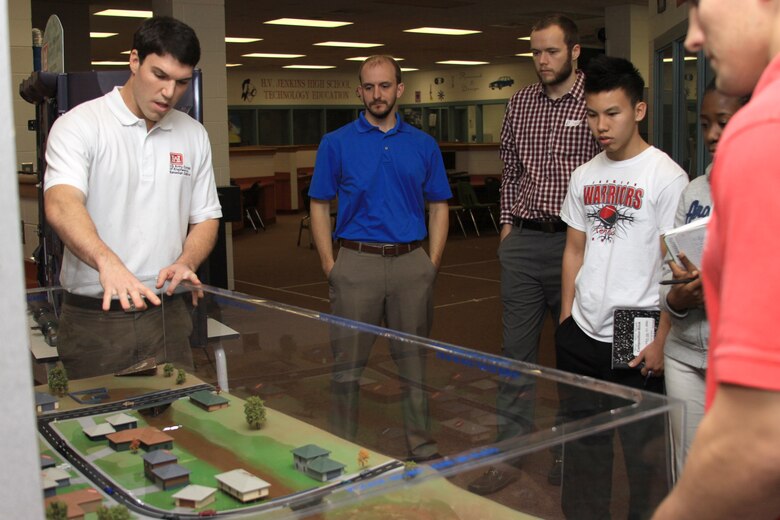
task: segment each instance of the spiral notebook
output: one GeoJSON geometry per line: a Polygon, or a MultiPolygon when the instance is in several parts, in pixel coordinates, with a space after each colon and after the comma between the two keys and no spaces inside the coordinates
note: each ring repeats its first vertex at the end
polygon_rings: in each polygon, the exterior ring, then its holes
{"type": "Polygon", "coordinates": [[[612,369],[632,369],[627,364],[640,353],[642,349],[653,341],[660,321],[660,311],[656,310],[634,309],[616,309],[613,314],[614,323],[611,365],[612,369]]]}

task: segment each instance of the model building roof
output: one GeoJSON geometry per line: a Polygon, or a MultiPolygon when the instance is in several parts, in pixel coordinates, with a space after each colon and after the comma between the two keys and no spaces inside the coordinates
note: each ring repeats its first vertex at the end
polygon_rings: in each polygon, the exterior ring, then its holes
{"type": "Polygon", "coordinates": [[[153,469],[152,472],[154,474],[165,480],[176,478],[190,474],[190,470],[178,464],[170,464],[162,466],[153,469]]]}
{"type": "Polygon", "coordinates": [[[40,392],[35,392],[35,401],[37,406],[40,406],[57,402],[58,400],[57,398],[48,394],[40,392]]]}
{"type": "Polygon", "coordinates": [[[103,498],[101,494],[92,487],[78,490],[68,493],[54,496],[44,499],[47,506],[54,501],[60,501],[66,503],[68,507],[68,518],[83,517],[86,512],[81,507],[90,504],[97,504],[102,502],[103,498]]]}
{"type": "Polygon", "coordinates": [[[84,432],[87,436],[92,437],[102,436],[111,434],[116,432],[114,427],[107,423],[99,424],[84,428],[84,432]]]}
{"type": "Polygon", "coordinates": [[[342,470],[346,466],[327,457],[320,457],[313,460],[308,463],[308,469],[324,474],[334,471],[342,470]]]}
{"type": "Polygon", "coordinates": [[[45,469],[50,467],[54,467],[56,464],[54,458],[48,455],[42,454],[44,455],[40,455],[40,465],[42,469],[45,469]]]}
{"type": "Polygon", "coordinates": [[[148,462],[151,464],[159,464],[164,462],[177,461],[177,457],[169,451],[165,450],[156,450],[151,452],[145,453],[142,457],[144,461],[148,462]]]}
{"type": "Polygon", "coordinates": [[[171,498],[185,500],[190,500],[198,502],[203,500],[216,493],[217,489],[210,487],[192,484],[185,487],[173,495],[171,498]]]}
{"type": "Polygon", "coordinates": [[[173,441],[173,438],[153,427],[145,427],[143,428],[139,428],[124,430],[108,435],[107,438],[117,444],[121,444],[125,442],[132,442],[135,438],[147,445],[153,445],[173,441]]]}
{"type": "Polygon", "coordinates": [[[119,413],[106,418],[106,422],[116,427],[121,425],[133,423],[138,423],[136,418],[125,413],[119,413]]]}
{"type": "Polygon", "coordinates": [[[214,406],[228,403],[229,401],[224,397],[216,394],[208,390],[201,390],[190,395],[190,399],[199,403],[205,406],[214,406]]]}
{"type": "Polygon", "coordinates": [[[293,454],[305,460],[309,460],[315,458],[329,455],[330,451],[324,449],[316,445],[312,444],[309,444],[304,446],[291,450],[293,454]]]}
{"type": "Polygon", "coordinates": [[[269,483],[255,476],[243,469],[236,469],[214,476],[217,480],[241,493],[249,493],[249,492],[270,487],[269,483]]]}

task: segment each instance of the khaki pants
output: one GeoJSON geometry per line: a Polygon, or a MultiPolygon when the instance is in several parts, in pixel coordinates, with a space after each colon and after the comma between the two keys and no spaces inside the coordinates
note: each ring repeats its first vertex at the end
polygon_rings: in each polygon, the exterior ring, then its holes
{"type": "Polygon", "coordinates": [[[151,306],[145,311],[129,313],[121,311],[106,312],[86,309],[63,303],[60,321],[58,353],[70,379],[78,379],[114,373],[153,356],[159,363],[170,362],[178,367],[192,370],[193,364],[189,338],[192,331],[192,321],[187,305],[180,295],[164,302],[162,307],[151,306]]]}
{"type": "MultiPolygon", "coordinates": [[[[426,337],[431,330],[433,314],[432,292],[437,271],[422,248],[401,256],[389,257],[342,248],[329,278],[329,290],[332,312],[337,316],[374,325],[385,325],[390,329],[426,337]]],[[[354,439],[357,433],[358,415],[359,380],[369,358],[376,336],[370,333],[357,333],[343,327],[333,327],[331,340],[335,363],[332,384],[334,397],[334,409],[331,415],[331,426],[334,432],[348,439],[354,439]]],[[[425,353],[415,344],[402,341],[390,341],[390,351],[398,369],[403,394],[402,405],[407,445],[410,455],[421,457],[430,456],[437,452],[436,443],[430,437],[430,421],[427,398],[423,385],[425,374],[425,353]]]]}

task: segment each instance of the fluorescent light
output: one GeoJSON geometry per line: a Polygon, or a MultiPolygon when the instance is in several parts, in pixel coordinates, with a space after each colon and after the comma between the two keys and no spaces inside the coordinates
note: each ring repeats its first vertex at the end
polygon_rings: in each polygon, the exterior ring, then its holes
{"type": "Polygon", "coordinates": [[[528,53],[521,53],[515,54],[515,56],[522,57],[533,57],[533,54],[530,52],[526,52],[528,53]]]}
{"type": "Polygon", "coordinates": [[[383,46],[385,44],[377,43],[369,43],[353,42],[331,41],[327,41],[325,42],[316,43],[313,45],[320,46],[338,47],[359,48],[367,48],[383,46]]]}
{"type": "Polygon", "coordinates": [[[91,65],[104,66],[127,66],[129,62],[123,61],[91,61],[91,65]]]}
{"type": "Polygon", "coordinates": [[[89,34],[90,38],[108,38],[114,36],[115,36],[119,33],[111,32],[90,32],[89,34]]]}
{"type": "MultiPolygon", "coordinates": [[[[349,61],[365,61],[370,56],[357,56],[359,57],[353,57],[347,58],[344,60],[349,61]]],[[[404,61],[404,58],[394,57],[392,57],[394,61],[404,61]]]]}
{"type": "MultiPolygon", "coordinates": [[[[696,61],[698,57],[694,56],[686,56],[682,59],[685,61],[696,61]]],[[[669,63],[673,62],[673,58],[664,58],[662,61],[665,63],[669,63]]]]}
{"type": "Polygon", "coordinates": [[[288,65],[281,67],[287,69],[308,69],[315,70],[330,69],[335,68],[335,66],[329,65],[288,65]]]}
{"type": "Polygon", "coordinates": [[[418,71],[420,69],[414,68],[403,68],[402,66],[401,71],[404,72],[418,71]]]}
{"type": "Polygon", "coordinates": [[[123,51],[119,54],[127,55],[130,55],[132,51],[130,50],[126,50],[128,51],[123,51]]]}
{"type": "Polygon", "coordinates": [[[260,38],[238,37],[225,37],[225,43],[251,43],[259,41],[263,40],[260,38]]]}
{"type": "Polygon", "coordinates": [[[105,9],[105,10],[94,13],[97,16],[128,17],[135,18],[150,18],[154,15],[152,11],[136,10],[114,9],[105,9]]]}
{"type": "Polygon", "coordinates": [[[228,68],[235,67],[239,67],[243,65],[244,64],[238,63],[226,63],[226,67],[228,68]]]}
{"type": "Polygon", "coordinates": [[[436,64],[453,65],[463,65],[468,66],[481,65],[485,65],[491,62],[480,61],[458,60],[447,60],[445,61],[437,61],[436,64]]]}
{"type": "Polygon", "coordinates": [[[323,20],[288,18],[279,18],[281,19],[270,20],[263,23],[268,24],[306,27],[329,28],[335,28],[353,24],[353,22],[331,21],[323,20]]]}
{"type": "Polygon", "coordinates": [[[421,27],[419,28],[405,30],[402,32],[414,33],[427,34],[446,35],[455,36],[475,34],[481,33],[483,31],[460,29],[430,27],[421,27]]]}
{"type": "Polygon", "coordinates": [[[298,54],[291,54],[269,53],[249,53],[247,54],[243,54],[242,57],[261,58],[287,59],[290,59],[303,57],[306,55],[298,54]]]}
{"type": "Polygon", "coordinates": [[[526,36],[522,37],[519,37],[518,40],[521,40],[530,41],[530,36],[526,36]]]}

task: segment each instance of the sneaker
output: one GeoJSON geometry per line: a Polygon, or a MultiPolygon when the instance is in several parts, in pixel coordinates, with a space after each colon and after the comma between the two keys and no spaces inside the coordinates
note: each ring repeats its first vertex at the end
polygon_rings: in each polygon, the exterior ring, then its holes
{"type": "Polygon", "coordinates": [[[514,477],[491,466],[485,473],[470,483],[468,486],[469,491],[479,495],[486,495],[491,494],[500,490],[516,480],[514,477]]]}
{"type": "Polygon", "coordinates": [[[562,470],[563,460],[561,456],[556,456],[554,459],[547,476],[547,480],[550,485],[556,486],[560,486],[562,482],[562,470]]]}

